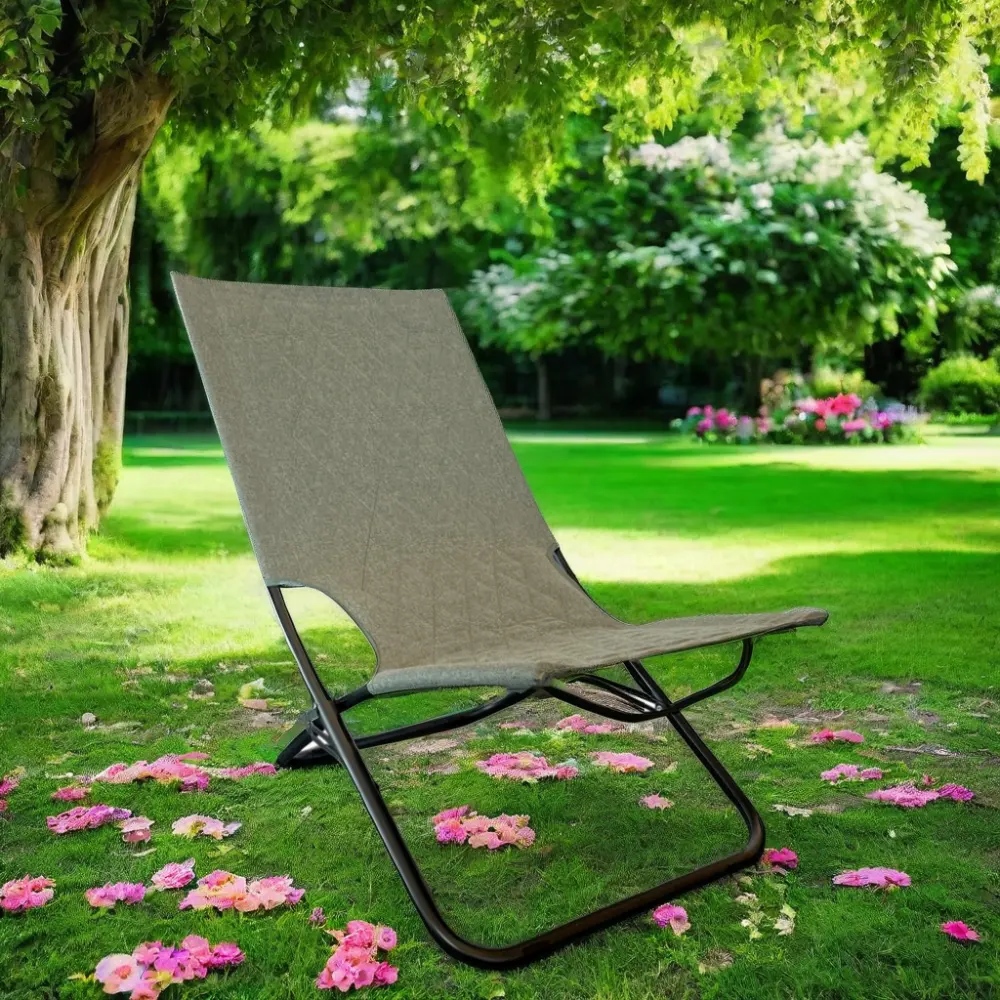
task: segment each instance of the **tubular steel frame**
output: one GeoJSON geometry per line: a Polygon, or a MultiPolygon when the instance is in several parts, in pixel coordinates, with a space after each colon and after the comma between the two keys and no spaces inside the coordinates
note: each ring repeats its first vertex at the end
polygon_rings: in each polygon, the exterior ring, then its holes
{"type": "MultiPolygon", "coordinates": [[[[365,685],[338,697],[331,696],[317,673],[286,604],[281,584],[267,587],[274,610],[315,707],[301,717],[278,758],[278,766],[295,768],[337,763],[346,768],[414,904],[434,940],[449,956],[477,967],[494,970],[512,969],[542,959],[560,948],[657,905],[756,863],[764,852],[764,825],[754,806],[682,714],[682,710],[737,684],[749,666],[753,650],[753,638],[744,639],[739,663],[729,675],[714,684],[673,702],[638,661],[623,662],[636,687],[588,673],[569,677],[566,682],[592,686],[616,698],[625,708],[617,708],[591,699],[561,684],[546,684],[524,691],[511,691],[485,704],[383,732],[354,737],[345,723],[342,713],[373,697],[365,685]],[[527,940],[499,948],[484,947],[464,939],[446,923],[360,752],[364,749],[446,731],[486,718],[532,696],[556,698],[576,707],[622,722],[642,722],[666,718],[737,810],[747,827],[748,838],[743,850],[704,865],[646,891],[611,904],[527,940]]],[[[557,550],[557,561],[575,581],[575,576],[557,550]]]]}

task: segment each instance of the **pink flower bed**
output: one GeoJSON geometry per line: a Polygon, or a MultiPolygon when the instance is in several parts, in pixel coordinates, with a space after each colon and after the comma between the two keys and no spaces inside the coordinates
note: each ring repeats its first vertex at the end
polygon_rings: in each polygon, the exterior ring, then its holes
{"type": "Polygon", "coordinates": [[[469,847],[495,850],[507,846],[526,848],[532,845],[536,838],[535,831],[528,826],[531,816],[502,814],[496,817],[480,816],[467,805],[444,810],[431,819],[438,843],[467,843],[469,847]]]}
{"type": "Polygon", "coordinates": [[[498,753],[491,756],[488,760],[476,762],[476,767],[491,777],[526,782],[534,782],[545,779],[566,780],[576,777],[579,771],[576,767],[565,765],[549,765],[545,757],[528,752],[519,753],[498,753]]]}
{"type": "Polygon", "coordinates": [[[916,426],[926,421],[927,415],[908,407],[893,405],[880,408],[871,401],[865,403],[854,393],[840,394],[822,399],[804,398],[770,412],[762,409],[759,416],[740,415],[723,408],[693,406],[679,424],[681,429],[703,441],[733,443],[769,442],[776,443],[807,443],[894,442],[913,438],[916,426]]]}
{"type": "Polygon", "coordinates": [[[184,938],[179,948],[165,946],[159,941],[142,943],[130,954],[111,954],[104,957],[95,968],[94,979],[103,986],[105,994],[129,993],[131,1000],[156,1000],[160,993],[171,985],[195,979],[204,979],[210,971],[238,965],[244,961],[244,953],[234,943],[221,943],[213,947],[207,940],[194,934],[184,938]]]}
{"type": "Polygon", "coordinates": [[[876,886],[885,888],[906,887],[911,885],[911,878],[907,873],[889,868],[879,867],[872,867],[846,871],[833,878],[833,884],[841,886],[859,887],[870,886],[876,886]]]}
{"type": "Polygon", "coordinates": [[[613,771],[620,773],[642,773],[654,766],[654,762],[647,758],[627,752],[597,751],[590,754],[596,766],[608,768],[613,771]]]}
{"type": "Polygon", "coordinates": [[[196,889],[189,891],[180,904],[179,910],[192,909],[197,910],[214,909],[221,911],[232,909],[242,913],[254,912],[260,909],[270,910],[282,905],[295,906],[305,894],[303,889],[294,887],[292,876],[276,876],[259,879],[248,883],[246,879],[229,872],[217,870],[199,880],[196,889]]]}
{"type": "Polygon", "coordinates": [[[20,879],[9,881],[0,888],[0,910],[7,912],[19,912],[44,906],[53,898],[55,881],[47,878],[27,875],[20,879]]]}
{"type": "Polygon", "coordinates": [[[398,977],[398,968],[379,958],[379,952],[389,952],[397,946],[397,934],[391,927],[373,925],[365,921],[356,920],[348,922],[345,930],[327,931],[338,943],[316,982],[316,986],[322,990],[336,989],[342,992],[373,986],[389,985],[396,982],[398,977]]]}

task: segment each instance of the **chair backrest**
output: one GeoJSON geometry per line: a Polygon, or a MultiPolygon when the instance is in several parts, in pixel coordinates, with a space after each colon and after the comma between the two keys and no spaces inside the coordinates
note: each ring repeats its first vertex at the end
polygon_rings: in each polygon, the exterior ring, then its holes
{"type": "Polygon", "coordinates": [[[587,601],[554,560],[555,542],[524,479],[462,331],[444,293],[231,283],[174,275],[174,284],[254,548],[266,583],[314,587],[340,604],[370,638],[382,669],[412,666],[482,651],[560,623],[587,620],[602,613],[587,601]]]}

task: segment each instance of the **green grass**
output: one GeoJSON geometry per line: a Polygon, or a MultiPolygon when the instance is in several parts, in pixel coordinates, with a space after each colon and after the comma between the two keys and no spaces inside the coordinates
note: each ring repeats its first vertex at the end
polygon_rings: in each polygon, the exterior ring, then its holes
{"type": "MultiPolygon", "coordinates": [[[[517,430],[512,434],[522,466],[571,562],[603,605],[626,619],[817,605],[831,610],[828,626],[762,642],[745,682],[689,714],[765,814],[769,846],[792,846],[802,864],[783,884],[798,917],[794,935],[749,941],[733,880],[684,898],[693,927],[683,939],[636,919],[532,968],[500,977],[455,964],[432,946],[344,773],[334,767],[224,784],[194,798],[163,787],[101,786],[94,798],[154,818],[154,854],[138,859],[112,828],[55,838],[44,828],[58,776],[189,749],[207,750],[218,765],[275,758],[281,732],[306,704],[291,661],[272,620],[217,441],[190,437],[131,439],[118,496],[86,562],[63,570],[9,565],[0,572],[0,773],[22,765],[28,772],[0,823],[0,882],[30,872],[58,879],[54,903],[26,915],[0,917],[0,995],[6,1000],[97,997],[99,986],[68,980],[110,952],[193,933],[239,942],[249,957],[239,970],[171,989],[183,997],[296,998],[316,995],[312,983],[329,953],[326,937],[307,925],[309,909],[321,905],[338,926],[351,917],[389,922],[399,930],[399,983],[383,994],[408,998],[810,998],[987,998],[1000,988],[1000,694],[1000,438],[940,433],[922,447],[713,450],[640,432],[588,437],[517,430]],[[219,866],[250,876],[290,873],[308,891],[300,908],[250,916],[177,913],[177,893],[99,916],[87,907],[82,890],[109,880],[143,880],[168,861],[194,855],[201,875],[219,866]],[[843,760],[887,767],[893,783],[926,773],[975,788],[976,802],[904,811],[864,800],[868,785],[825,786],[817,774],[843,760]],[[189,844],[169,836],[170,821],[195,810],[245,824],[222,856],[213,842],[189,844]],[[868,864],[905,869],[914,886],[891,894],[831,887],[834,873],[868,864]],[[268,726],[236,703],[239,685],[260,676],[282,706],[268,726]],[[862,747],[802,747],[806,734],[833,719],[867,734],[862,747]],[[965,919],[985,936],[980,945],[959,946],[936,929],[945,919],[965,919]],[[201,677],[215,684],[215,699],[197,702],[186,695],[201,677]],[[772,805],[827,806],[808,818],[789,818],[772,805]],[[726,952],[734,961],[722,971],[699,973],[698,964],[726,952]],[[890,748],[946,747],[953,756],[906,753],[890,748]],[[791,720],[796,729],[760,725],[772,718],[791,720]],[[79,724],[85,711],[98,715],[96,729],[79,724]]],[[[739,821],[669,730],[615,737],[555,737],[540,728],[565,713],[540,701],[511,711],[538,727],[532,736],[496,729],[495,719],[460,733],[455,748],[430,755],[403,745],[367,753],[392,807],[447,914],[469,935],[491,944],[517,939],[735,848],[742,838],[739,821]],[[611,746],[651,756],[658,768],[645,776],[616,776],[588,769],[570,783],[526,786],[494,782],[474,770],[474,760],[515,746],[540,749],[557,761],[611,746]],[[494,855],[435,844],[427,816],[463,802],[480,810],[529,813],[539,838],[530,851],[494,855]],[[675,809],[655,814],[636,805],[651,790],[675,799],[675,809]],[[424,773],[443,762],[458,766],[456,774],[424,773]]],[[[370,674],[373,659],[363,639],[326,600],[295,591],[292,602],[330,687],[346,691],[370,674]]],[[[688,692],[725,672],[737,651],[725,648],[650,662],[671,693],[688,692]]],[[[456,695],[431,692],[355,711],[358,731],[445,711],[456,695]]],[[[776,876],[753,875],[753,886],[771,913],[780,903],[776,876]]]]}

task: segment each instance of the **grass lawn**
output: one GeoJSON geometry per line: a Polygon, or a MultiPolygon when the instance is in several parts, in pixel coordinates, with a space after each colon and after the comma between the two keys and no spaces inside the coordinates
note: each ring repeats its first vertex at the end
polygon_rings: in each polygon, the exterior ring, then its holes
{"type": "MultiPolygon", "coordinates": [[[[391,924],[399,933],[399,982],[375,996],[588,1000],[653,998],[988,998],[1000,985],[1000,437],[940,434],[921,447],[715,450],[651,435],[512,434],[517,455],[571,563],[603,606],[626,619],[818,605],[832,613],[828,626],[763,641],[743,684],[689,714],[765,815],[769,846],[795,849],[801,866],[786,878],[757,872],[683,898],[693,928],[680,938],[643,917],[533,967],[499,977],[455,964],[432,946],[344,772],[332,767],[213,784],[206,793],[182,794],[167,785],[96,785],[90,798],[155,819],[151,844],[128,847],[113,827],[56,837],[44,818],[69,807],[49,801],[54,788],[118,762],[199,749],[220,766],[275,759],[282,733],[305,705],[303,690],[268,608],[221,452],[211,438],[130,439],[118,498],[84,565],[64,570],[0,564],[0,775],[20,766],[27,772],[0,819],[0,883],[29,873],[57,879],[56,897],[46,908],[0,917],[0,996],[6,1000],[99,997],[100,986],[68,978],[147,939],[176,943],[189,932],[238,943],[248,954],[243,966],[167,992],[189,998],[298,998],[319,995],[312,984],[329,954],[329,940],[306,919],[320,905],[336,927],[355,917],[391,924]],[[145,881],[165,863],[194,856],[199,876],[221,867],[249,877],[289,873],[307,892],[299,907],[249,915],[178,912],[179,893],[161,893],[105,914],[90,909],[82,892],[108,881],[145,881]],[[936,802],[912,811],[866,800],[865,792],[925,775],[974,789],[973,803],[936,802]],[[195,811],[244,825],[229,841],[181,841],[169,832],[172,820],[195,811]],[[894,892],[831,886],[832,875],[866,865],[903,869],[913,885],[894,892]],[[818,774],[840,762],[882,767],[884,782],[830,786],[818,774]],[[808,733],[825,726],[861,730],[865,744],[808,745],[808,733]],[[756,892],[766,915],[761,938],[751,941],[737,894],[756,892]],[[261,678],[271,710],[253,712],[238,703],[239,686],[261,678]],[[945,920],[965,920],[984,938],[961,946],[938,931],[945,920]],[[784,902],[797,912],[794,933],[779,937],[772,923],[784,902]],[[188,697],[199,679],[214,684],[214,698],[188,697]],[[773,810],[777,804],[813,808],[808,818],[773,810]]],[[[446,912],[464,933],[487,944],[512,941],[733,849],[743,841],[739,820],[668,729],[601,736],[559,735],[547,728],[564,714],[553,702],[530,702],[510,710],[530,731],[497,728],[500,717],[456,734],[453,743],[401,745],[368,752],[390,803],[446,912]],[[485,813],[528,813],[538,838],[532,848],[491,853],[435,843],[428,816],[461,803],[485,813]],[[575,781],[526,785],[490,780],[473,763],[498,750],[518,747],[581,762],[575,781]],[[615,775],[590,767],[588,753],[598,749],[627,749],[656,761],[645,775],[615,775]],[[677,803],[661,813],[637,803],[655,791],[677,803]]],[[[290,600],[330,687],[340,692],[365,681],[373,664],[365,640],[326,600],[294,591],[290,600]]],[[[728,648],[649,662],[670,693],[682,694],[726,672],[738,651],[728,648]]],[[[351,713],[358,732],[440,712],[484,693],[410,695],[351,713]]]]}

